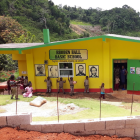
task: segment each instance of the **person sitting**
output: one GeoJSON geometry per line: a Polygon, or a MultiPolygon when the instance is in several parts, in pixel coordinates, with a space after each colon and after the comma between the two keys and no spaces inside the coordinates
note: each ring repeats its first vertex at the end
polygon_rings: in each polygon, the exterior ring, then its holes
{"type": "Polygon", "coordinates": [[[32,83],[29,81],[28,85],[25,89],[25,94],[24,92],[23,97],[32,97],[32,93],[33,89],[32,87],[32,83]]]}

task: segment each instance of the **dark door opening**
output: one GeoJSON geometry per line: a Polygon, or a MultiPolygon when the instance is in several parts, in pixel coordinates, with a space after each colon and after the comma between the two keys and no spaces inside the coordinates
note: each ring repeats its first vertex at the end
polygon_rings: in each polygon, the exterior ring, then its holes
{"type": "Polygon", "coordinates": [[[124,89],[122,90],[126,89],[127,91],[127,75],[123,77],[124,76],[121,76],[122,67],[124,66],[124,68],[127,72],[127,60],[126,59],[122,60],[124,59],[120,59],[116,60],[113,60],[113,90],[117,90],[117,86],[115,87],[116,80],[115,80],[117,76],[120,80],[120,81],[118,85],[118,90],[121,90],[124,89]]]}

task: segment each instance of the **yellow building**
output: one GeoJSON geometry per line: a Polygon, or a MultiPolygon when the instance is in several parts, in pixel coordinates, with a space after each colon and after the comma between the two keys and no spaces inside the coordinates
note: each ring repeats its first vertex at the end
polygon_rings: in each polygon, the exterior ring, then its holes
{"type": "Polygon", "coordinates": [[[44,38],[44,43],[34,43],[0,44],[0,54],[12,54],[13,60],[18,60],[19,74],[24,76],[28,76],[29,81],[31,81],[33,86],[34,91],[39,92],[45,92],[47,87],[44,80],[47,76],[51,77],[52,83],[52,92],[57,92],[57,88],[56,79],[61,76],[67,82],[63,85],[66,92],[70,89],[69,83],[67,79],[68,75],[74,78],[74,81],[78,81],[74,88],[76,92],[84,92],[84,85],[85,75],[89,77],[89,84],[90,92],[96,92],[100,91],[101,83],[105,83],[105,92],[112,92],[114,85],[114,65],[119,64],[124,65],[128,72],[127,77],[127,90],[132,91],[134,83],[135,83],[134,89],[138,94],[140,89],[139,83],[139,79],[140,73],[139,74],[140,64],[140,38],[109,34],[100,36],[78,39],[65,41],[55,42],[50,43],[49,38],[49,31],[46,29],[43,30],[44,38]],[[133,74],[131,69],[131,68],[133,69],[133,74]]]}

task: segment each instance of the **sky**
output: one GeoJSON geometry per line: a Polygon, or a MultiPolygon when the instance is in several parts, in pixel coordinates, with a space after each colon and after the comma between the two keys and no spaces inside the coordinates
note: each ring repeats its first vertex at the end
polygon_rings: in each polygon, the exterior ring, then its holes
{"type": "Polygon", "coordinates": [[[57,5],[62,4],[62,6],[67,5],[67,6],[71,6],[72,7],[76,5],[76,7],[82,7],[84,9],[88,9],[90,7],[94,8],[94,9],[98,7],[102,9],[103,10],[108,10],[116,7],[120,7],[120,9],[123,5],[127,5],[131,7],[137,11],[137,12],[140,11],[140,0],[52,0],[56,6],[57,5]]]}

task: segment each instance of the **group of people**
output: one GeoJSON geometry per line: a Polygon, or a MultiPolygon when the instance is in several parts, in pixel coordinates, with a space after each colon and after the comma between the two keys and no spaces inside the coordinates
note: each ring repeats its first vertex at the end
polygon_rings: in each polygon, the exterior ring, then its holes
{"type": "MultiPolygon", "coordinates": [[[[74,81],[72,76],[71,78],[70,76],[70,79],[68,74],[68,80],[70,85],[70,89],[71,93],[70,91],[71,95],[70,93],[71,96],[74,95],[74,84],[78,83],[76,82],[78,81],[74,81]]],[[[61,88],[63,92],[65,95],[65,92],[63,88],[63,84],[66,83],[66,80],[63,80],[63,78],[59,78],[61,79],[57,79],[57,83],[59,83],[58,93],[59,93],[61,88]]],[[[50,77],[46,77],[48,78],[43,81],[47,83],[47,93],[51,93],[52,80],[51,82],[50,77]]],[[[87,91],[89,94],[89,85],[88,76],[86,76],[86,78],[84,82],[85,89],[85,93],[87,91]]]]}
{"type": "MultiPolygon", "coordinates": [[[[74,95],[74,84],[78,83],[76,82],[78,81],[74,81],[72,76],[70,79],[68,75],[68,79],[70,86],[70,96],[74,95]]],[[[59,78],[61,79],[57,79],[57,83],[59,83],[58,93],[59,93],[61,88],[63,93],[64,95],[65,93],[65,92],[63,88],[63,84],[66,83],[66,80],[63,80],[63,78],[59,78]]],[[[47,83],[47,92],[45,93],[51,93],[52,80],[51,82],[50,77],[46,77],[48,78],[43,81],[47,83]]],[[[86,78],[84,81],[84,85],[85,89],[84,92],[87,93],[85,92],[89,93],[89,80],[87,75],[86,78]]],[[[102,82],[101,89],[101,96],[99,98],[103,97],[104,100],[105,98],[105,97],[104,82],[103,84],[102,82]]]]}
{"type": "Polygon", "coordinates": [[[28,77],[26,76],[27,77],[20,76],[22,77],[18,77],[17,81],[15,80],[15,76],[13,75],[12,74],[7,82],[7,87],[9,96],[11,91],[11,98],[12,100],[15,94],[15,99],[19,99],[18,96],[17,91],[17,87],[20,86],[21,91],[22,89],[23,97],[32,97],[32,92],[33,88],[32,87],[32,83],[29,81],[28,83],[28,77]]]}
{"type": "Polygon", "coordinates": [[[118,90],[120,85],[122,85],[122,90],[125,90],[126,88],[126,79],[127,71],[123,65],[121,71],[118,64],[114,70],[115,84],[115,90],[118,90]]]}

